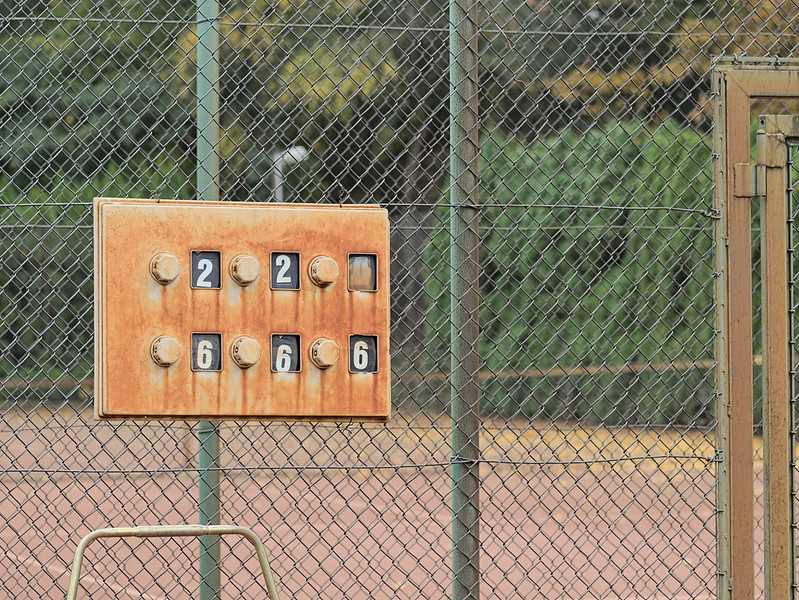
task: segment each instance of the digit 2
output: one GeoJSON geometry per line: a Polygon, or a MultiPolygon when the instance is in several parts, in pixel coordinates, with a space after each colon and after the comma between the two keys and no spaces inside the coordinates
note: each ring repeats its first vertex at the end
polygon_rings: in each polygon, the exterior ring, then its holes
{"type": "Polygon", "coordinates": [[[298,290],[300,287],[299,265],[300,261],[300,255],[296,252],[271,252],[270,270],[271,288],[278,290],[298,290]]]}
{"type": "Polygon", "coordinates": [[[217,289],[221,288],[221,252],[217,251],[191,251],[191,287],[194,289],[217,289]]]}

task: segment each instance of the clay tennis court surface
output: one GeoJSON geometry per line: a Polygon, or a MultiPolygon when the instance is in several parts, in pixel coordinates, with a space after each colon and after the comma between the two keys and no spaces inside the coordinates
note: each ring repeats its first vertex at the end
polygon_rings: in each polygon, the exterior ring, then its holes
{"type": "MultiPolygon", "coordinates": [[[[635,429],[580,428],[571,425],[488,423],[483,432],[481,560],[483,598],[699,599],[715,597],[715,522],[712,432],[635,429]]],[[[282,598],[448,598],[450,594],[450,539],[448,422],[397,418],[387,428],[331,425],[224,425],[223,430],[222,523],[251,527],[265,542],[282,598]],[[268,467],[289,465],[279,472],[268,467]]],[[[197,523],[195,437],[186,425],[83,424],[73,412],[4,416],[0,441],[11,461],[0,475],[1,598],[64,598],[75,547],[82,536],[97,527],[197,523]]],[[[197,541],[99,541],[88,551],[81,598],[197,598],[197,541]]],[[[223,544],[223,598],[264,598],[265,594],[251,548],[237,538],[226,538],[223,544]]]]}

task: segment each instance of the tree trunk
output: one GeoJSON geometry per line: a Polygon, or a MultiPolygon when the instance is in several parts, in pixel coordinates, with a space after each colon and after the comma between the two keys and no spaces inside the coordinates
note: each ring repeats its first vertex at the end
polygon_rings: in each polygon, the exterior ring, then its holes
{"type": "Polygon", "coordinates": [[[425,323],[429,302],[425,286],[426,267],[423,254],[433,230],[435,198],[441,195],[435,186],[443,164],[440,154],[426,139],[431,129],[426,125],[421,127],[408,149],[402,192],[402,204],[393,208],[391,240],[392,253],[391,276],[392,358],[396,366],[409,366],[422,357],[427,349],[425,323]]]}

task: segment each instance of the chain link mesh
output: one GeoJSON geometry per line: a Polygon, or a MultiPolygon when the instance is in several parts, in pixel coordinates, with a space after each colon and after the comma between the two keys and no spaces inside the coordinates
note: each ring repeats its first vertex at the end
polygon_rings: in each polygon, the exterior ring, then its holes
{"type": "MultiPolygon", "coordinates": [[[[480,59],[481,581],[481,598],[708,598],[716,596],[713,229],[709,67],[713,54],[793,55],[799,42],[797,0],[635,2],[594,0],[488,0],[479,4],[480,59]]],[[[378,203],[389,209],[392,226],[392,349],[394,418],[390,424],[223,423],[221,430],[222,522],[251,527],[264,540],[284,597],[359,598],[445,598],[451,587],[450,281],[447,4],[440,0],[255,0],[220,2],[220,186],[223,200],[378,203]],[[300,162],[284,159],[298,145],[310,150],[300,162]]],[[[94,196],[196,198],[197,6],[184,0],[0,0],[0,476],[1,596],[21,599],[64,598],[73,552],[80,538],[96,527],[197,523],[198,432],[192,423],[98,423],[91,420],[93,329],[91,200],[94,196]]],[[[88,598],[197,598],[197,542],[119,540],[92,549],[82,585],[88,598]]],[[[245,544],[225,541],[222,552],[223,598],[265,597],[257,561],[245,544]]]]}

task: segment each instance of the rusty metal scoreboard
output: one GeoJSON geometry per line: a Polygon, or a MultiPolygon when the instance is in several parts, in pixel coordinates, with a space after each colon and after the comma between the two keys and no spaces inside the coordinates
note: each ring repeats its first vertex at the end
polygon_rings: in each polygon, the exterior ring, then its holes
{"type": "Polygon", "coordinates": [[[388,217],[384,208],[358,205],[315,205],[141,200],[100,198],[95,200],[95,413],[98,418],[388,420],[390,410],[388,217]]]}

